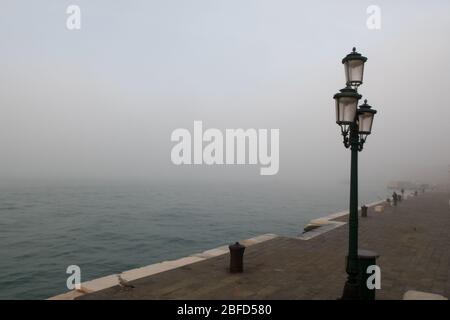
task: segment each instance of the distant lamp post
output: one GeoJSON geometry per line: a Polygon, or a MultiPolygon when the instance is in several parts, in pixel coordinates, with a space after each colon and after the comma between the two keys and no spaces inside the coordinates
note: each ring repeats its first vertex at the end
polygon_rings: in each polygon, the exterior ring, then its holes
{"type": "Polygon", "coordinates": [[[336,112],[336,123],[340,126],[344,145],[351,150],[351,169],[350,190],[349,233],[348,252],[346,270],[348,277],[343,292],[342,299],[359,299],[359,279],[358,275],[359,271],[358,260],[358,151],[362,151],[364,143],[371,132],[374,116],[376,112],[365,100],[363,104],[358,107],[358,103],[362,96],[356,91],[363,82],[364,65],[367,60],[367,58],[358,53],[354,47],[353,51],[342,60],[345,70],[347,86],[338,93],[334,95],[336,112]]]}

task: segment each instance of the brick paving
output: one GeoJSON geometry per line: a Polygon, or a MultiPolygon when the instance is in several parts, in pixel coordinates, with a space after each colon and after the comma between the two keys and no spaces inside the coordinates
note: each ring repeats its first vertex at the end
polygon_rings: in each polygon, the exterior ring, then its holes
{"type": "MultiPolygon", "coordinates": [[[[294,238],[279,237],[247,248],[245,254],[245,272],[241,274],[228,274],[229,255],[227,254],[130,282],[135,288],[114,287],[82,296],[77,299],[337,299],[341,294],[346,277],[345,268],[345,257],[347,249],[348,224],[306,241],[294,238]]],[[[377,262],[381,269],[381,289],[377,291],[377,299],[401,299],[406,290],[416,290],[435,293],[450,298],[450,211],[448,194],[434,192],[423,194],[403,201],[396,207],[386,207],[384,212],[378,213],[369,208],[368,217],[359,219],[360,249],[367,249],[375,251],[381,255],[377,262]]],[[[349,218],[346,216],[338,220],[349,218]]]]}

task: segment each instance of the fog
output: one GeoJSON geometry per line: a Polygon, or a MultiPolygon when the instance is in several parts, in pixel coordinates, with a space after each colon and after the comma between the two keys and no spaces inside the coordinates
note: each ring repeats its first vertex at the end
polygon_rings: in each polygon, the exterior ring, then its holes
{"type": "Polygon", "coordinates": [[[448,92],[450,88],[450,3],[446,1],[335,1],[237,1],[182,0],[160,1],[91,1],[87,0],[55,1],[1,0],[0,7],[0,177],[1,181],[19,179],[140,179],[145,181],[214,180],[311,183],[349,179],[350,152],[344,148],[335,116],[333,95],[345,86],[342,58],[354,47],[368,58],[360,92],[377,111],[372,132],[360,154],[359,171],[363,181],[418,180],[441,182],[447,180],[450,161],[450,111],[448,92]],[[175,166],[171,161],[171,133],[178,128],[193,129],[194,120],[203,121],[204,128],[233,128],[280,129],[279,173],[272,176],[259,176],[259,165],[210,166],[196,165],[175,166]],[[81,9],[81,30],[66,29],[66,7],[76,3],[81,9]],[[367,29],[367,7],[373,3],[381,7],[381,30],[367,29]]]}

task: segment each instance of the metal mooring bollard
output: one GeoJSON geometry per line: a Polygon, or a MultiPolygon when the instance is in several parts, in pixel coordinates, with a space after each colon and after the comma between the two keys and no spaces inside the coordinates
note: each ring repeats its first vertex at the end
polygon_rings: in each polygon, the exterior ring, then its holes
{"type": "Polygon", "coordinates": [[[367,268],[372,265],[376,265],[376,259],[380,256],[375,252],[367,250],[358,250],[359,279],[360,278],[359,290],[360,300],[375,300],[375,296],[376,288],[369,289],[367,285],[367,280],[372,275],[367,273],[367,268]]]}
{"type": "Polygon", "coordinates": [[[361,207],[361,216],[363,217],[367,217],[367,213],[368,207],[364,205],[361,207]]]}
{"type": "Polygon", "coordinates": [[[231,273],[239,273],[243,272],[243,258],[244,252],[246,247],[238,242],[234,243],[236,244],[229,245],[230,255],[230,269],[229,269],[231,273]]]}

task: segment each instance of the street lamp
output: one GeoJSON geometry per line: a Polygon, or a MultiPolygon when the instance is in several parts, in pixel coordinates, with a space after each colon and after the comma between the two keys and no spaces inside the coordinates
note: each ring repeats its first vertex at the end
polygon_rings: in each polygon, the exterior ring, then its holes
{"type": "Polygon", "coordinates": [[[345,69],[346,81],[347,86],[338,93],[334,95],[336,112],[336,122],[341,128],[344,146],[351,149],[350,203],[349,218],[349,231],[348,254],[347,258],[346,271],[348,275],[343,292],[342,299],[359,299],[359,280],[358,275],[359,271],[358,260],[358,152],[362,150],[365,142],[372,129],[373,119],[376,112],[365,100],[363,104],[357,107],[359,100],[363,97],[356,91],[363,81],[364,63],[368,60],[353,48],[352,52],[345,57],[342,61],[345,69]]]}
{"type": "Polygon", "coordinates": [[[357,87],[363,83],[364,64],[368,59],[357,52],[354,46],[352,52],[343,58],[342,62],[344,65],[347,85],[354,87],[358,88],[357,87]]]}
{"type": "Polygon", "coordinates": [[[367,104],[367,99],[365,99],[363,105],[359,106],[358,113],[358,121],[357,119],[359,130],[359,136],[361,143],[362,141],[361,148],[364,143],[368,135],[371,133],[374,116],[377,112],[376,110],[372,109],[372,107],[371,106],[367,104]]]}
{"type": "Polygon", "coordinates": [[[358,94],[356,90],[348,86],[345,88],[341,89],[339,93],[335,94],[334,97],[336,104],[336,122],[341,128],[342,134],[346,137],[348,134],[350,126],[355,120],[357,112],[357,105],[359,100],[362,96],[358,94]]]}

